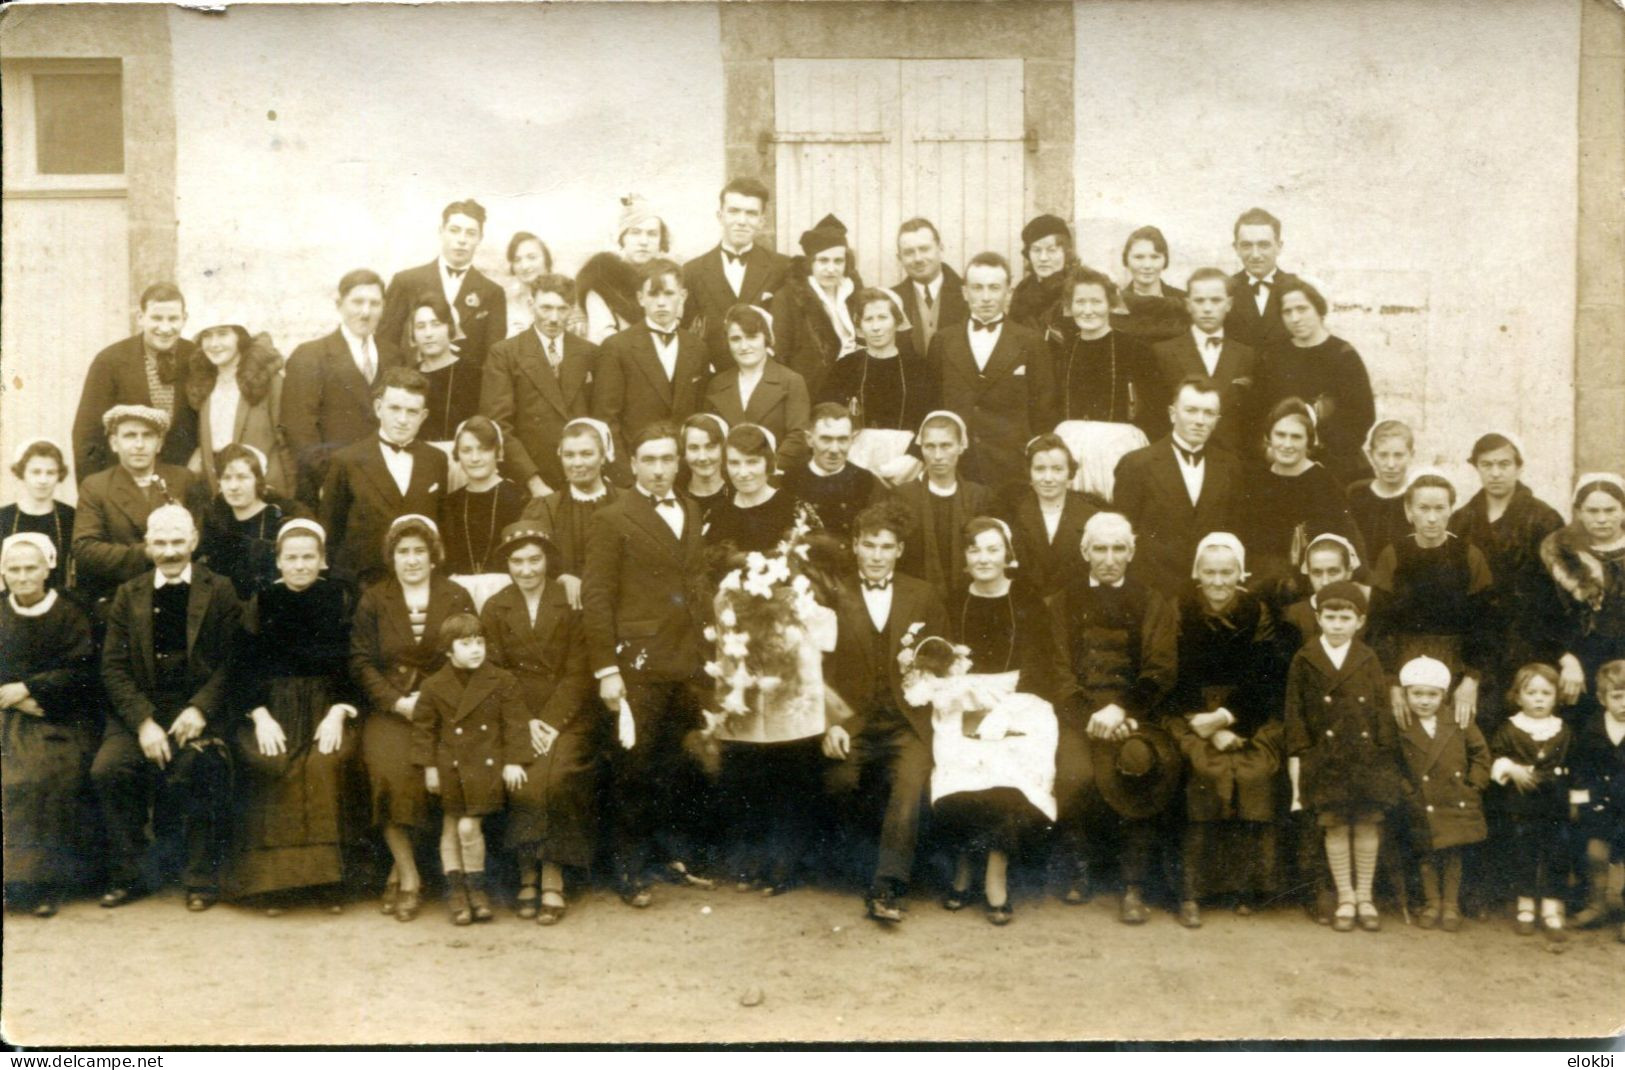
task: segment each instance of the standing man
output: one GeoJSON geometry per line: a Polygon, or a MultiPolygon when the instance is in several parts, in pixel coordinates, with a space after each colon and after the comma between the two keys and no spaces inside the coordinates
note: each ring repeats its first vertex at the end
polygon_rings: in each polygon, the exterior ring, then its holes
{"type": "Polygon", "coordinates": [[[966,267],[964,293],[971,317],[966,325],[938,333],[929,356],[939,371],[943,407],[960,415],[968,426],[969,449],[963,466],[965,476],[999,493],[1014,483],[1025,483],[1024,445],[1033,437],[1054,430],[1058,405],[1048,350],[1038,333],[1006,319],[1011,283],[1010,267],[1001,255],[984,251],[972,258],[966,267]]]}
{"type": "Polygon", "coordinates": [[[482,238],[487,212],[478,202],[468,199],[452,202],[443,209],[440,232],[441,254],[435,261],[397,273],[390,282],[379,330],[380,336],[405,349],[411,345],[410,320],[413,303],[422,292],[442,293],[453,314],[452,345],[459,358],[477,371],[483,365],[490,347],[503,339],[508,328],[505,289],[471,265],[482,238]]]}
{"type": "Polygon", "coordinates": [[[735,178],[720,192],[717,219],[722,229],[720,245],[684,264],[681,277],[689,296],[681,326],[704,339],[711,367],[720,371],[734,366],[726,339],[725,315],[729,308],[741,302],[766,309],[782,283],[790,261],[782,255],[755,244],[763,224],[769,197],[768,189],[755,178],[735,178]]]}
{"type": "Polygon", "coordinates": [[[400,352],[390,340],[375,336],[384,303],[384,285],[380,276],[368,269],[355,269],[340,278],[336,303],[341,325],[329,335],[297,346],[288,360],[283,395],[282,430],[298,464],[297,497],[314,510],[332,453],[351,443],[375,435],[378,427],[372,397],[374,384],[383,372],[404,362],[400,352]]]}
{"type": "Polygon", "coordinates": [[[942,597],[926,583],[897,572],[906,521],[892,505],[882,503],[863,510],[854,521],[854,544],[858,567],[857,583],[843,583],[836,598],[837,638],[835,651],[825,658],[826,681],[854,712],[850,720],[828,727],[823,742],[824,755],[836,762],[827,776],[827,786],[850,828],[856,812],[870,801],[883,801],[878,854],[866,900],[868,916],[880,922],[895,923],[902,921],[902,905],[912,873],[922,799],[929,782],[932,764],[930,708],[910,704],[904,694],[898,657],[906,635],[911,644],[928,636],[946,636],[947,616],[942,597]]]}
{"type": "Polygon", "coordinates": [[[907,574],[925,581],[946,604],[951,589],[959,583],[964,573],[964,528],[971,519],[994,512],[992,495],[987,487],[960,477],[960,462],[968,443],[965,422],[955,413],[938,409],[923,420],[917,439],[924,461],[923,478],[900,485],[893,496],[907,521],[906,530],[899,534],[906,543],[898,567],[907,574]]]}
{"type": "Polygon", "coordinates": [[[388,573],[392,566],[384,557],[384,540],[391,525],[403,515],[417,514],[439,523],[439,506],[448,482],[448,459],[442,451],[416,439],[427,414],[428,380],[414,368],[394,367],[384,374],[373,406],[380,426],[376,435],[350,444],[334,455],[321,496],[321,522],[328,534],[327,544],[335,577],[363,585],[388,573]]]}
{"type": "Polygon", "coordinates": [[[703,775],[683,746],[684,737],[702,724],[699,690],[704,686],[701,627],[710,607],[703,585],[705,563],[699,506],[673,492],[679,459],[679,430],[674,424],[656,421],[646,425],[631,438],[634,488],[594,513],[582,589],[588,657],[598,683],[598,696],[617,727],[618,743],[611,745],[610,768],[614,796],[612,825],[619,891],[624,901],[637,909],[651,905],[650,862],[665,861],[666,876],[698,882],[685,865],[690,835],[699,825],[704,793],[703,775]]]}
{"type": "Polygon", "coordinates": [[[1224,415],[1214,432],[1213,441],[1240,457],[1248,444],[1244,440],[1253,422],[1249,417],[1259,361],[1254,349],[1225,335],[1225,322],[1233,306],[1229,278],[1218,268],[1206,267],[1196,270],[1189,278],[1185,302],[1192,325],[1182,334],[1152,345],[1164,384],[1179,384],[1191,375],[1211,379],[1219,386],[1221,410],[1224,415]]]}
{"type": "Polygon", "coordinates": [[[1229,279],[1234,304],[1226,319],[1226,332],[1233,338],[1261,354],[1290,340],[1281,316],[1280,292],[1287,283],[1297,281],[1294,276],[1278,270],[1277,261],[1282,247],[1280,219],[1256,206],[1239,216],[1233,228],[1233,247],[1244,268],[1229,279]]]}
{"type": "Polygon", "coordinates": [[[902,223],[897,236],[897,256],[908,277],[892,288],[902,301],[905,317],[913,330],[899,335],[899,342],[908,339],[922,357],[929,352],[930,343],[939,331],[958,327],[970,317],[964,293],[964,282],[956,272],[943,263],[941,238],[936,228],[928,219],[917,217],[902,223]]]}
{"type": "Polygon", "coordinates": [[[1172,433],[1121,458],[1115,468],[1113,504],[1134,526],[1139,546],[1137,571],[1143,581],[1175,599],[1189,583],[1195,548],[1202,537],[1213,531],[1231,530],[1242,498],[1242,470],[1240,460],[1221,447],[1208,444],[1215,427],[1222,422],[1221,389],[1206,376],[1187,376],[1179,385],[1169,411],[1172,433]]]}
{"type": "Polygon", "coordinates": [[[663,258],[650,261],[644,268],[638,298],[646,320],[611,336],[601,347],[592,399],[592,415],[611,427],[616,455],[631,456],[625,445],[639,436],[643,428],[656,422],[680,423],[699,409],[706,391],[708,360],[704,342],[695,334],[678,329],[687,296],[677,263],[663,258]]]}
{"type": "Polygon", "coordinates": [[[186,378],[189,362],[197,347],[180,336],[187,318],[183,294],[173,283],[161,282],[148,286],[141,296],[137,334],[107,347],[95,356],[86,375],[72,431],[76,478],[81,482],[116,463],[103,426],[104,413],[116,406],[134,406],[160,410],[169,419],[169,430],[160,459],[169,464],[186,466],[197,443],[197,414],[187,397],[186,378]]]}
{"type": "Polygon", "coordinates": [[[480,410],[502,428],[508,474],[536,499],[563,487],[565,478],[559,462],[560,433],[570,420],[588,415],[598,347],[566,330],[575,300],[575,283],[567,276],[549,273],[537,277],[529,286],[533,328],[492,346],[483,373],[480,410]]]}
{"type": "Polygon", "coordinates": [[[883,485],[870,471],[847,461],[854,435],[851,412],[848,407],[837,402],[821,402],[812,409],[811,458],[807,464],[793,467],[783,475],[782,489],[813,509],[822,527],[844,541],[850,538],[852,523],[857,513],[884,495],[883,485]]]}
{"type": "Polygon", "coordinates": [[[106,909],[120,906],[145,892],[141,874],[145,827],[156,795],[159,809],[180,813],[186,848],[184,879],[188,911],[208,910],[219,898],[219,877],[230,835],[231,763],[224,732],[227,720],[232,645],[239,626],[240,608],[230,581],[191,561],[199,539],[192,515],[172,503],[153,510],[145,534],[145,549],[155,567],[120,585],[112,604],[103,651],[102,676],[112,713],[90,772],[110,838],[110,883],[100,902],[106,909]]]}
{"type": "Polygon", "coordinates": [[[169,424],[169,415],[160,409],[134,405],[117,405],[102,415],[108,451],[118,463],[86,478],[80,488],[73,534],[73,550],[79,591],[93,604],[111,598],[119,585],[145,572],[150,564],[145,546],[149,516],[164,504],[180,504],[200,517],[207,506],[207,486],[184,467],[159,461],[169,424]]]}

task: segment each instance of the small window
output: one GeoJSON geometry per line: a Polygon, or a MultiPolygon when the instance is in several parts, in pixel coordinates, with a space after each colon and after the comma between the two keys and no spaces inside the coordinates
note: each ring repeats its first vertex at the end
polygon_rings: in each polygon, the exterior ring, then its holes
{"type": "Polygon", "coordinates": [[[37,73],[32,76],[35,108],[35,134],[37,173],[44,175],[118,174],[124,171],[124,146],[121,74],[111,73],[37,73]]]}

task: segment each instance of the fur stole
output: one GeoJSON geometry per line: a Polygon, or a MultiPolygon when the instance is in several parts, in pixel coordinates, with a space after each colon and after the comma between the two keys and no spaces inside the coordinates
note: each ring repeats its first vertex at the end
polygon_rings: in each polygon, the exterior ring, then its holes
{"type": "Polygon", "coordinates": [[[1613,589],[1608,572],[1603,563],[1589,548],[1583,529],[1571,523],[1543,539],[1540,549],[1541,559],[1559,586],[1573,598],[1594,612],[1599,611],[1608,598],[1621,596],[1624,592],[1613,589]]]}
{"type": "MultiPolygon", "coordinates": [[[[263,332],[250,338],[246,331],[238,330],[240,355],[237,372],[237,379],[243,402],[250,407],[260,404],[269,394],[272,382],[283,369],[284,362],[280,353],[276,350],[268,333],[263,332]]],[[[186,392],[193,409],[202,409],[215,385],[217,370],[199,347],[191,356],[186,383],[186,392]]]]}
{"type": "Polygon", "coordinates": [[[644,313],[637,299],[642,281],[640,270],[614,252],[602,252],[592,256],[581,268],[576,278],[577,300],[584,300],[587,293],[596,293],[622,322],[633,324],[642,322],[644,313]]]}

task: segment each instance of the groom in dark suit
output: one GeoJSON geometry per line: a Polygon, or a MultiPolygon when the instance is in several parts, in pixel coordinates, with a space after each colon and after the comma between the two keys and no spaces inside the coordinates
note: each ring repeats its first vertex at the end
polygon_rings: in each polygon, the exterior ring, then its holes
{"type": "Polygon", "coordinates": [[[1253,422],[1248,418],[1255,393],[1259,361],[1254,349],[1225,334],[1225,321],[1233,305],[1228,278],[1219,268],[1208,267],[1195,270],[1188,281],[1186,303],[1192,326],[1178,336],[1155,343],[1152,350],[1159,363],[1162,382],[1174,385],[1193,375],[1210,378],[1218,385],[1223,416],[1213,434],[1213,442],[1241,457],[1246,446],[1245,437],[1253,422]]]}
{"type": "Polygon", "coordinates": [[[689,873],[684,859],[704,806],[704,776],[683,746],[684,736],[701,725],[699,689],[704,683],[701,628],[710,608],[703,587],[705,559],[698,505],[672,492],[679,461],[679,429],[672,423],[654,422],[632,438],[631,466],[636,485],[594,514],[581,588],[589,663],[598,682],[598,695],[617,730],[609,761],[614,799],[611,822],[620,895],[629,905],[643,909],[651,903],[650,863],[663,863],[666,877],[704,883],[689,873]]]}
{"type": "Polygon", "coordinates": [[[857,581],[843,586],[837,595],[837,639],[835,651],[825,658],[826,681],[853,711],[851,718],[826,730],[823,746],[825,756],[838,763],[828,773],[827,786],[851,825],[853,815],[871,800],[884,799],[877,860],[866,903],[869,916],[880,922],[899,923],[913,866],[922,800],[929,783],[932,766],[930,709],[909,704],[903,692],[902,669],[897,660],[906,636],[910,646],[929,636],[946,637],[947,617],[941,597],[926,583],[895,571],[907,522],[895,506],[884,502],[865,509],[854,521],[853,542],[858,564],[857,581]]]}
{"type": "Polygon", "coordinates": [[[756,244],[770,196],[766,187],[754,178],[735,178],[721,190],[717,218],[722,230],[720,245],[684,264],[681,277],[689,296],[681,326],[704,338],[711,367],[720,370],[733,367],[723,320],[729,308],[740,302],[766,308],[783,282],[789,261],[785,256],[756,244]]]}
{"type": "Polygon", "coordinates": [[[1189,376],[1179,384],[1169,413],[1172,424],[1171,434],[1123,456],[1115,468],[1113,506],[1127,518],[1136,532],[1137,558],[1136,575],[1148,585],[1175,599],[1190,582],[1195,546],[1206,533],[1233,529],[1242,496],[1241,464],[1233,454],[1208,442],[1222,415],[1219,386],[1204,376],[1189,376]]]}
{"type": "Polygon", "coordinates": [[[1286,285],[1297,281],[1295,277],[1278,269],[1277,262],[1282,247],[1280,219],[1256,206],[1239,216],[1233,228],[1233,246],[1244,269],[1230,277],[1230,290],[1235,302],[1226,319],[1226,334],[1264,355],[1276,345],[1285,343],[1290,339],[1281,318],[1280,293],[1286,285]]]}
{"type": "Polygon", "coordinates": [[[402,515],[417,514],[439,522],[439,504],[448,484],[448,460],[443,452],[415,438],[427,415],[428,381],[416,369],[397,367],[384,374],[374,406],[379,422],[378,433],[347,446],[334,455],[322,493],[320,517],[328,536],[327,545],[334,576],[362,586],[389,574],[392,564],[384,558],[384,541],[390,525],[402,515]]]}
{"type": "Polygon", "coordinates": [[[476,370],[482,366],[491,346],[505,338],[508,327],[505,290],[471,264],[482,237],[487,212],[478,202],[468,199],[452,202],[443,209],[440,232],[441,254],[435,261],[396,273],[389,284],[379,334],[404,349],[411,347],[410,321],[412,302],[425,291],[444,295],[455,320],[452,342],[459,359],[476,370]]]}

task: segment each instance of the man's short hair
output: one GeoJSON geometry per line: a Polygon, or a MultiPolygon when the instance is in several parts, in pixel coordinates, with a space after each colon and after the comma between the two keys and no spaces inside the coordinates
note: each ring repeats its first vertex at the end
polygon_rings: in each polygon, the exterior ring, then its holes
{"type": "Polygon", "coordinates": [[[453,215],[462,214],[474,220],[480,227],[482,231],[487,217],[485,208],[472,198],[454,201],[446,205],[442,212],[442,225],[446,224],[453,215]]]}
{"type": "Polygon", "coordinates": [[[1179,397],[1187,388],[1202,394],[1212,394],[1220,398],[1222,403],[1222,390],[1220,384],[1214,379],[1204,373],[1193,373],[1185,375],[1179,382],[1173,396],[1176,404],[1179,397]]]}
{"type": "Polygon", "coordinates": [[[380,275],[370,269],[360,268],[351,270],[342,276],[338,284],[338,291],[340,298],[345,297],[350,291],[359,286],[369,285],[378,287],[381,294],[385,289],[385,284],[380,275]]]}
{"type": "Polygon", "coordinates": [[[669,277],[673,279],[677,289],[682,289],[681,268],[674,260],[662,257],[650,260],[640,272],[640,291],[654,283],[660,283],[669,277]]]}
{"type": "Polygon", "coordinates": [[[967,261],[965,273],[967,279],[972,268],[979,267],[991,267],[1001,269],[1004,273],[1007,281],[1013,280],[1013,275],[1009,262],[1003,255],[989,251],[985,251],[976,254],[967,261]]]}
{"type": "Polygon", "coordinates": [[[388,369],[379,377],[374,393],[374,398],[381,398],[388,389],[396,388],[421,397],[426,401],[429,390],[429,383],[426,377],[415,368],[397,365],[388,369]]]}
{"type": "Polygon", "coordinates": [[[854,519],[852,527],[852,536],[854,543],[864,535],[875,534],[885,531],[891,532],[900,544],[904,541],[907,529],[910,523],[908,516],[894,502],[883,501],[868,506],[859,512],[854,519]]]}
{"type": "Polygon", "coordinates": [[[1607,692],[1625,688],[1625,659],[1616,659],[1606,663],[1599,668],[1596,679],[1596,695],[1600,698],[1605,696],[1607,692]]]}
{"type": "Polygon", "coordinates": [[[838,402],[830,401],[819,402],[811,409],[810,419],[815,428],[817,423],[822,421],[846,420],[850,422],[854,419],[848,406],[838,402]]]}
{"type": "Polygon", "coordinates": [[[719,192],[719,207],[725,202],[726,196],[730,193],[745,197],[757,199],[765,211],[770,199],[769,191],[763,183],[754,177],[745,176],[732,179],[719,192]]]}
{"type": "Polygon", "coordinates": [[[1192,272],[1187,281],[1187,294],[1198,282],[1216,280],[1223,284],[1228,290],[1230,280],[1228,274],[1220,268],[1209,266],[1199,268],[1192,272]]]}
{"type": "Polygon", "coordinates": [[[151,284],[144,289],[140,297],[139,309],[144,312],[149,305],[156,302],[179,302],[185,311],[185,299],[180,289],[172,282],[162,281],[151,284]]]}
{"type": "Polygon", "coordinates": [[[1085,523],[1080,542],[1081,548],[1086,551],[1093,543],[1124,534],[1130,548],[1134,546],[1136,538],[1132,524],[1124,514],[1110,511],[1102,511],[1092,515],[1085,523]]]}
{"type": "Polygon", "coordinates": [[[660,439],[670,439],[680,450],[681,446],[681,434],[677,425],[669,421],[656,421],[642,427],[634,436],[630,444],[630,452],[635,457],[643,444],[660,439]]]}
{"type": "Polygon", "coordinates": [[[564,300],[566,304],[574,304],[575,300],[576,288],[574,280],[568,276],[562,274],[549,272],[538,276],[529,286],[530,295],[534,298],[544,293],[552,293],[564,300]]]}
{"type": "Polygon", "coordinates": [[[1282,226],[1281,221],[1271,213],[1259,207],[1253,207],[1242,213],[1237,219],[1233,227],[1233,241],[1239,239],[1239,231],[1242,226],[1261,225],[1267,225],[1271,227],[1277,241],[1280,241],[1282,226]]]}
{"type": "Polygon", "coordinates": [[[183,523],[195,535],[198,530],[195,518],[187,508],[175,502],[168,502],[152,510],[147,519],[146,530],[147,534],[166,522],[183,523]]]}
{"type": "Polygon", "coordinates": [[[929,220],[923,217],[913,217],[900,225],[897,234],[898,240],[906,234],[921,230],[929,230],[938,247],[942,245],[942,239],[936,226],[929,220]]]}

